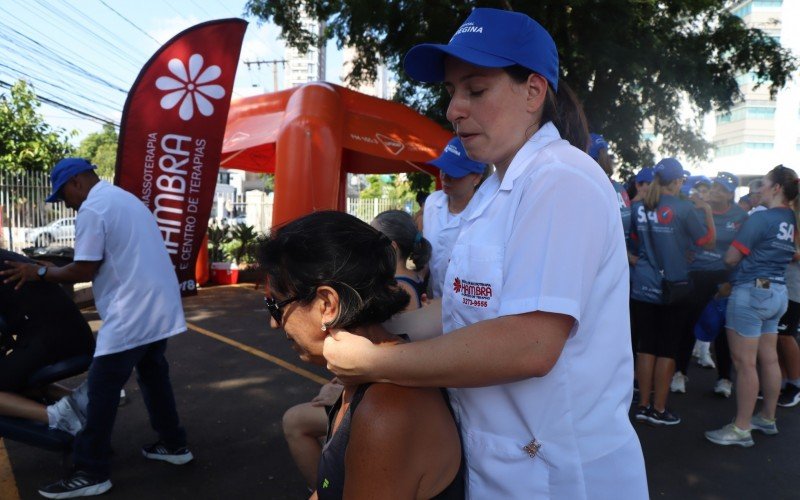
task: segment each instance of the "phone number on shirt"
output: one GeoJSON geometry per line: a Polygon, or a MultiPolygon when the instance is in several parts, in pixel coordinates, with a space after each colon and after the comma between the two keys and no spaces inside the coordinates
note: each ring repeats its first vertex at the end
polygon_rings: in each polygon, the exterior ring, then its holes
{"type": "Polygon", "coordinates": [[[477,307],[488,307],[488,301],[482,300],[476,300],[468,298],[462,297],[462,303],[465,305],[477,307]]]}

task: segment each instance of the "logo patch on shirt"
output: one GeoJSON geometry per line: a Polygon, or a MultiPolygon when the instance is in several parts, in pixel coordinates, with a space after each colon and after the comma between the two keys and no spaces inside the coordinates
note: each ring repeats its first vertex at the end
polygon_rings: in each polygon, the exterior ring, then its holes
{"type": "Polygon", "coordinates": [[[463,304],[476,307],[488,307],[488,301],[492,299],[493,294],[492,285],[487,283],[474,282],[460,279],[456,277],[453,283],[454,292],[461,295],[463,304]]]}
{"type": "Polygon", "coordinates": [[[668,224],[673,220],[674,214],[672,210],[669,206],[661,207],[657,212],[657,219],[660,224],[668,224]]]}

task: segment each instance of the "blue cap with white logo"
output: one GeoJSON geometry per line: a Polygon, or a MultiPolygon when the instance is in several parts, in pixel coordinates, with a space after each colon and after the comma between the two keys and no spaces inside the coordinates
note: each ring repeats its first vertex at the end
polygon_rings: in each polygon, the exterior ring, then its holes
{"type": "Polygon", "coordinates": [[[95,169],[97,167],[84,158],[65,158],[58,162],[51,173],[52,194],[45,201],[51,203],[58,202],[61,198],[59,192],[65,183],[74,176],[82,172],[95,169]]]}
{"type": "Polygon", "coordinates": [[[667,182],[673,181],[677,179],[684,178],[685,173],[680,162],[674,158],[664,158],[655,165],[655,173],[663,180],[667,182]]]}
{"type": "Polygon", "coordinates": [[[654,178],[654,167],[644,167],[635,175],[635,181],[638,183],[652,183],[654,178]]]}
{"type": "Polygon", "coordinates": [[[739,178],[735,175],[731,173],[727,172],[720,171],[717,175],[713,180],[713,182],[719,184],[726,189],[729,193],[734,193],[736,189],[739,185],[739,178]]]}
{"type": "Polygon", "coordinates": [[[491,68],[502,68],[518,65],[542,75],[557,92],[558,85],[559,63],[558,54],[555,43],[549,33],[538,23],[525,14],[503,10],[487,8],[476,8],[456,32],[447,44],[421,44],[414,47],[406,54],[404,61],[405,71],[414,79],[425,82],[439,82],[444,80],[444,56],[449,55],[476,66],[491,68]]]}
{"type": "Polygon", "coordinates": [[[593,159],[597,160],[602,149],[608,149],[608,144],[605,140],[602,135],[592,133],[590,135],[591,139],[588,153],[593,159]]]}
{"type": "Polygon", "coordinates": [[[468,157],[464,148],[459,138],[454,136],[448,143],[439,157],[430,163],[438,168],[446,174],[454,178],[461,178],[470,173],[483,174],[485,170],[485,164],[472,160],[468,157]]]}

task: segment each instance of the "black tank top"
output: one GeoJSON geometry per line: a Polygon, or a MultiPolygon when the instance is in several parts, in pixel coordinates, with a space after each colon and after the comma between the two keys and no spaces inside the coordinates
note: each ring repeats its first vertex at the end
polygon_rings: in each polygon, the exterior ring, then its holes
{"type": "MultiPolygon", "coordinates": [[[[348,411],[344,416],[335,434],[331,436],[334,420],[342,404],[341,396],[328,414],[329,423],[327,440],[322,453],[318,469],[317,489],[316,489],[319,500],[338,500],[343,498],[343,490],[345,478],[345,460],[346,450],[349,440],[352,416],[367,390],[372,384],[364,384],[357,387],[348,411]]],[[[465,464],[462,451],[461,467],[453,480],[441,493],[432,498],[436,500],[460,500],[465,498],[464,472],[465,464]]],[[[453,414],[446,391],[442,389],[441,391],[449,410],[453,414]]]]}

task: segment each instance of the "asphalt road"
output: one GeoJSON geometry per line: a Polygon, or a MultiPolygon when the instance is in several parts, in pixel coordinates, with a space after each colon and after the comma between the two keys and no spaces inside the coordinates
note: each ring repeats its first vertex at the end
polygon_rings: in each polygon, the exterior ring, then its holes
{"type": "MultiPolygon", "coordinates": [[[[194,329],[171,340],[168,351],[178,406],[196,461],[184,467],[152,462],[141,457],[140,447],[155,440],[134,379],[126,385],[130,403],[119,409],[113,441],[113,489],[104,496],[119,499],[305,499],[307,491],[293,464],[281,433],[281,415],[292,405],[310,400],[319,389],[319,381],[329,377],[325,370],[299,361],[281,332],[269,330],[262,292],[240,287],[209,288],[184,302],[187,319],[194,329]]],[[[670,405],[684,420],[673,428],[657,428],[636,424],[645,454],[652,499],[697,499],[800,498],[800,473],[796,453],[800,439],[800,408],[779,409],[778,436],[755,435],[756,445],[748,449],[715,446],[703,439],[702,431],[722,426],[734,416],[734,401],[713,395],[714,371],[692,366],[687,395],[672,395],[670,405]]],[[[38,499],[37,486],[59,478],[64,472],[60,455],[11,442],[5,442],[20,499],[38,499]]],[[[97,316],[88,311],[89,320],[97,316]]]]}

